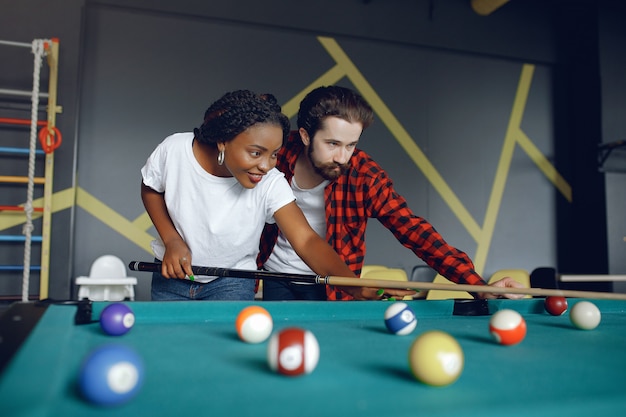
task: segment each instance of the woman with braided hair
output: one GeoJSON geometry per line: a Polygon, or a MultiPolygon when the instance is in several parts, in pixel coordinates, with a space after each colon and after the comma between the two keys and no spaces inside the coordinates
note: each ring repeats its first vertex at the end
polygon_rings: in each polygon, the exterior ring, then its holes
{"type": "Polygon", "coordinates": [[[223,277],[193,276],[191,265],[196,265],[237,269],[255,270],[260,237],[265,223],[276,223],[302,258],[318,275],[355,276],[332,248],[313,231],[295,201],[294,195],[283,174],[275,169],[277,154],[290,131],[290,123],[272,94],[258,95],[246,89],[225,94],[206,110],[203,125],[192,132],[172,134],[157,146],[142,169],[141,198],[160,237],[151,243],[155,258],[162,263],[161,272],[152,274],[152,300],[254,300],[255,280],[223,277]]]}

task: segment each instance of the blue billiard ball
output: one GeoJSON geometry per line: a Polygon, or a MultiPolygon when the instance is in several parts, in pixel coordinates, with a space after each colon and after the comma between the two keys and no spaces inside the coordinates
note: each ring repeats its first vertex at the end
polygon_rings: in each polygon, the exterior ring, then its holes
{"type": "Polygon", "coordinates": [[[416,316],[410,307],[406,303],[400,302],[395,302],[386,309],[385,314],[385,325],[390,332],[399,335],[406,335],[412,332],[416,328],[417,322],[416,316]]]}
{"type": "Polygon", "coordinates": [[[79,377],[79,388],[85,399],[97,405],[108,406],[114,406],[127,402],[138,393],[143,382],[144,374],[143,362],[140,356],[131,348],[123,345],[105,345],[94,350],[87,356],[82,365],[79,377]]]}
{"type": "Polygon", "coordinates": [[[135,317],[133,312],[129,306],[123,303],[112,303],[105,307],[100,314],[100,326],[105,333],[112,336],[119,336],[128,332],[133,326],[135,321],[135,317]]]}

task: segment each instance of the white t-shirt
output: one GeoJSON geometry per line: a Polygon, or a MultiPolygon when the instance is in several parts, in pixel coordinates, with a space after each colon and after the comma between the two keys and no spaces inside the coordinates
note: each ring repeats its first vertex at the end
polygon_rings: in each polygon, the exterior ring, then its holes
{"type": "MultiPolygon", "coordinates": [[[[326,180],[311,189],[303,189],[298,186],[294,175],[291,184],[292,190],[300,207],[313,230],[323,239],[325,239],[327,227],[325,208],[324,193],[325,188],[330,181],[326,180]]],[[[264,268],[270,271],[284,272],[298,274],[312,274],[313,272],[304,261],[300,258],[284,235],[279,231],[276,243],[270,256],[264,265],[264,268]]]]}
{"type": "MultiPolygon", "coordinates": [[[[274,223],[273,213],[295,199],[290,187],[283,174],[275,168],[269,171],[255,187],[250,189],[245,188],[233,177],[226,178],[214,176],[203,169],[193,155],[192,146],[194,135],[190,133],[175,133],[168,137],[154,150],[141,170],[143,183],[158,192],[164,193],[165,202],[170,216],[177,230],[192,251],[192,265],[238,269],[255,270],[260,237],[265,223],[274,223]]],[[[155,257],[162,260],[165,252],[165,246],[158,237],[152,244],[155,257]]],[[[207,282],[212,280],[205,276],[197,276],[196,281],[207,282]]]]}

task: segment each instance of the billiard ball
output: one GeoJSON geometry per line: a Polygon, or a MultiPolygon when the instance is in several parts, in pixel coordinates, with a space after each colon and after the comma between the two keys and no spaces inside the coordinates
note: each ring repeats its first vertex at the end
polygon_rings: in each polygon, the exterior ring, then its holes
{"type": "Polygon", "coordinates": [[[510,309],[503,309],[496,312],[491,318],[489,322],[489,330],[493,338],[499,343],[503,345],[513,345],[522,341],[526,334],[527,329],[525,320],[518,312],[510,309]]]}
{"type": "Polygon", "coordinates": [[[79,389],[85,399],[94,404],[105,406],[114,406],[122,404],[133,398],[140,390],[144,377],[144,370],[142,358],[130,347],[121,345],[104,345],[92,351],[83,362],[79,376],[79,389]]]}
{"type": "Polygon", "coordinates": [[[544,303],[545,308],[548,313],[554,316],[559,316],[563,314],[567,311],[568,305],[567,301],[565,297],[557,296],[549,296],[545,298],[544,303]]]}
{"type": "Polygon", "coordinates": [[[570,320],[575,327],[585,330],[591,330],[596,328],[599,324],[601,320],[601,313],[597,306],[591,302],[587,301],[577,301],[572,307],[570,311],[570,320]]]}
{"type": "Polygon", "coordinates": [[[460,345],[454,337],[447,333],[439,330],[430,330],[419,335],[412,344],[409,350],[409,366],[414,377],[424,384],[435,386],[446,386],[456,381],[461,374],[464,366],[464,354],[460,345]]]}
{"type": "Polygon", "coordinates": [[[316,367],[318,363],[320,354],[320,349],[317,339],[311,331],[299,328],[294,327],[290,328],[286,328],[275,334],[269,340],[267,352],[267,358],[269,367],[272,371],[289,376],[297,376],[311,373],[316,367]]]}
{"type": "Polygon", "coordinates": [[[241,310],[236,319],[236,330],[240,339],[245,342],[250,343],[259,343],[265,341],[270,335],[273,329],[273,321],[271,315],[265,308],[258,306],[248,306],[241,310]]]}
{"type": "Polygon", "coordinates": [[[131,308],[127,304],[118,302],[107,305],[101,312],[99,321],[102,329],[106,334],[113,336],[119,336],[127,333],[133,326],[135,322],[135,316],[131,308]]]}
{"type": "Polygon", "coordinates": [[[417,324],[417,320],[413,311],[406,303],[400,302],[395,302],[386,309],[384,317],[385,317],[385,325],[390,332],[399,335],[407,335],[415,329],[417,324]]]}

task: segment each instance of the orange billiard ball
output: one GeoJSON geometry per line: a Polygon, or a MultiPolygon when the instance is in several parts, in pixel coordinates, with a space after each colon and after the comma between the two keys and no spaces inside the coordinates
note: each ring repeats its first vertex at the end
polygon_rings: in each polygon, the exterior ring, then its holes
{"type": "Polygon", "coordinates": [[[527,328],[525,320],[517,311],[509,309],[503,309],[495,313],[491,318],[489,324],[489,330],[494,339],[499,343],[503,345],[513,345],[522,341],[525,337],[527,328]]]}
{"type": "Polygon", "coordinates": [[[242,341],[253,344],[260,343],[266,340],[270,335],[273,329],[273,322],[272,317],[266,309],[260,306],[254,305],[246,307],[239,312],[235,323],[238,336],[242,341]]]}

